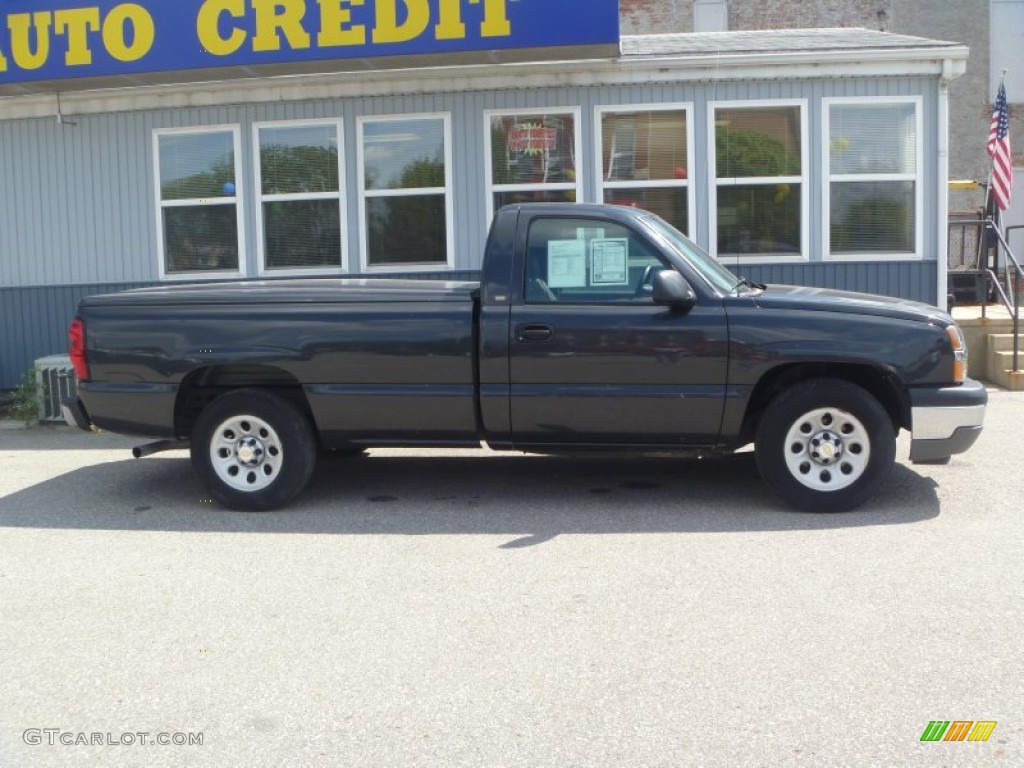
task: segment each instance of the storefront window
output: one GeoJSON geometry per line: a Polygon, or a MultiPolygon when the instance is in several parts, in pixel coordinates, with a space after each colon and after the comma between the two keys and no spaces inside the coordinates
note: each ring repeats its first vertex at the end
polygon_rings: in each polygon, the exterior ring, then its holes
{"type": "Polygon", "coordinates": [[[490,145],[489,163],[492,212],[507,204],[531,202],[576,202],[581,195],[577,158],[579,118],[578,109],[528,112],[488,113],[487,117],[490,145]]]}
{"type": "Polygon", "coordinates": [[[713,107],[714,123],[716,200],[715,215],[717,253],[719,257],[759,256],[802,258],[805,219],[804,132],[802,109],[800,105],[756,106],[729,106],[713,107]]]}
{"type": "Polygon", "coordinates": [[[363,181],[362,208],[364,263],[367,267],[435,267],[451,265],[451,237],[450,128],[448,115],[422,117],[366,118],[359,120],[360,142],[360,175],[363,181]]]}
{"type": "Polygon", "coordinates": [[[239,275],[242,231],[238,191],[240,136],[238,127],[220,127],[197,130],[160,130],[154,133],[154,150],[159,181],[158,198],[158,221],[162,274],[169,276],[192,273],[239,275]]]}
{"type": "Polygon", "coordinates": [[[258,155],[257,184],[259,203],[257,207],[261,266],[264,271],[295,269],[340,270],[344,263],[343,210],[339,183],[343,176],[341,163],[342,127],[339,121],[324,123],[257,124],[256,131],[258,155]]]}
{"type": "Polygon", "coordinates": [[[600,112],[600,143],[602,154],[601,178],[600,183],[602,199],[606,203],[639,207],[657,214],[684,233],[689,232],[689,190],[690,166],[687,110],[679,108],[632,110],[608,108],[600,112]]]}
{"type": "Polygon", "coordinates": [[[918,109],[915,101],[897,101],[887,103],[835,100],[827,104],[829,175],[829,199],[828,216],[830,254],[840,256],[890,254],[910,255],[916,253],[918,196],[918,109]]]}

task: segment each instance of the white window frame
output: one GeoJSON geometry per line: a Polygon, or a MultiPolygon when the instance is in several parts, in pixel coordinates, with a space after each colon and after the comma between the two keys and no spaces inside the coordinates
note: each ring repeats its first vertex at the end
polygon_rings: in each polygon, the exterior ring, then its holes
{"type": "Polygon", "coordinates": [[[684,232],[692,241],[696,230],[695,214],[696,216],[695,194],[690,175],[695,167],[695,158],[693,114],[693,102],[678,103],[602,105],[595,107],[595,167],[598,181],[597,192],[599,204],[604,202],[606,189],[646,189],[683,188],[687,189],[687,217],[689,232],[684,232]],[[659,112],[681,112],[685,113],[687,157],[687,179],[622,181],[606,181],[603,163],[603,116],[610,113],[659,112]]]}
{"type": "Polygon", "coordinates": [[[494,202],[494,195],[501,192],[536,191],[575,191],[577,203],[583,201],[584,178],[586,164],[583,158],[582,129],[582,108],[578,106],[552,107],[502,109],[484,110],[484,138],[486,202],[486,221],[489,225],[495,213],[494,202]],[[574,142],[576,158],[575,182],[564,182],[545,184],[495,184],[493,178],[493,167],[491,123],[494,117],[513,117],[525,115],[565,115],[572,114],[574,121],[574,142]]]}
{"type": "Polygon", "coordinates": [[[707,249],[710,255],[728,265],[738,266],[743,265],[793,263],[805,263],[809,261],[810,211],[809,154],[808,99],[778,99],[772,100],[712,101],[707,104],[708,137],[709,241],[707,249]],[[799,182],[801,189],[801,249],[799,254],[772,254],[719,257],[717,225],[718,219],[718,207],[717,192],[719,187],[758,184],[769,185],[799,182]],[[801,176],[791,176],[718,179],[715,123],[717,111],[721,109],[753,109],[774,107],[796,107],[800,108],[801,176]]]}
{"type": "Polygon", "coordinates": [[[923,152],[923,100],[921,96],[894,96],[890,97],[830,97],[822,99],[822,164],[824,181],[822,215],[823,250],[825,260],[835,262],[911,261],[923,261],[924,218],[923,185],[922,181],[924,157],[923,152]],[[833,182],[865,182],[912,181],[915,185],[914,195],[915,237],[914,252],[868,252],[832,254],[831,249],[831,187],[833,182]],[[830,107],[835,104],[861,104],[867,106],[877,106],[887,104],[913,105],[915,110],[915,173],[908,174],[832,174],[830,151],[830,107]]]}
{"type": "Polygon", "coordinates": [[[386,273],[449,270],[454,269],[454,222],[451,113],[445,112],[361,116],[357,118],[357,166],[359,193],[358,203],[360,251],[360,269],[368,273],[386,273]],[[365,126],[371,123],[406,122],[415,120],[439,120],[443,122],[445,164],[445,187],[415,188],[396,190],[367,190],[365,184],[365,126]],[[446,233],[446,262],[438,262],[369,266],[368,236],[366,216],[367,200],[371,198],[435,195],[442,193],[445,199],[446,233]]]}
{"type": "Polygon", "coordinates": [[[158,273],[160,281],[193,281],[247,276],[245,229],[245,216],[241,129],[237,123],[181,128],[162,128],[152,130],[152,159],[154,175],[154,196],[156,216],[155,230],[157,239],[158,273]],[[161,136],[228,132],[232,133],[235,171],[235,197],[195,198],[166,201],[162,200],[159,141],[161,136]],[[167,269],[164,241],[164,226],[163,209],[170,207],[185,207],[226,204],[233,201],[236,209],[238,253],[238,270],[175,272],[170,274],[167,269]]]}
{"type": "Polygon", "coordinates": [[[344,127],[342,118],[326,118],[321,119],[266,121],[253,123],[252,131],[255,195],[255,216],[257,239],[257,267],[259,276],[290,276],[343,274],[348,271],[348,247],[347,207],[345,203],[346,180],[344,173],[344,127]],[[264,194],[262,188],[262,174],[260,130],[266,128],[296,128],[329,126],[336,129],[338,152],[338,190],[334,192],[264,194]],[[337,267],[309,267],[271,268],[266,266],[266,250],[263,206],[265,202],[287,202],[313,200],[336,200],[339,206],[340,240],[339,263],[337,267]]]}

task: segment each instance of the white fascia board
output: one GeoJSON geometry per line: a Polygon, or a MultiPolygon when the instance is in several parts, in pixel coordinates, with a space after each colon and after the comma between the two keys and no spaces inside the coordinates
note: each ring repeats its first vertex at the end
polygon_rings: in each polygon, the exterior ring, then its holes
{"type": "MultiPolygon", "coordinates": [[[[200,83],[61,93],[61,113],[66,116],[181,108],[217,107],[257,103],[515,89],[750,80],[809,79],[829,77],[940,76],[964,67],[969,50],[965,45],[955,47],[844,51],[810,51],[712,55],[638,56],[625,58],[442,67],[423,69],[300,75],[200,83]]],[[[53,117],[58,113],[55,94],[35,94],[0,98],[0,120],[53,117]]]]}

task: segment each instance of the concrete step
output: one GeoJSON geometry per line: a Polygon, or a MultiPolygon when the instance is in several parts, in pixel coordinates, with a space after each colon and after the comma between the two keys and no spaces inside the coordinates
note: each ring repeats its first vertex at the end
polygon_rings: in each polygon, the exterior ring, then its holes
{"type": "MultiPolygon", "coordinates": [[[[1012,351],[1013,347],[1013,333],[995,333],[988,335],[988,349],[998,351],[1012,351]]],[[[1024,351],[1024,332],[1018,335],[1018,346],[1019,350],[1024,351]]]]}
{"type": "Polygon", "coordinates": [[[988,377],[988,381],[1006,390],[1016,392],[1024,392],[1024,372],[1004,370],[1005,371],[996,371],[988,377]]]}
{"type": "MultiPolygon", "coordinates": [[[[993,341],[993,337],[989,337],[989,342],[987,366],[987,380],[1004,388],[1013,391],[1024,391],[1024,371],[1012,370],[1013,361],[1012,344],[1012,336],[1007,335],[1011,340],[1009,349],[998,349],[993,341]]],[[[1024,368],[1024,344],[1021,344],[1018,360],[1018,365],[1024,368]]]]}

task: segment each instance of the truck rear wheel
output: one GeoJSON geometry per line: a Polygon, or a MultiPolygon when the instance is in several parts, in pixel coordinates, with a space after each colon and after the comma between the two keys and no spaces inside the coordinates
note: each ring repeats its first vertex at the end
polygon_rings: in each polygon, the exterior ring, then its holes
{"type": "Polygon", "coordinates": [[[215,499],[228,508],[244,510],[271,510],[285,505],[300,493],[308,483],[315,465],[316,445],[312,428],[306,416],[287,399],[261,389],[242,389],[230,392],[216,399],[201,412],[192,431],[191,456],[193,465],[215,499]]]}
{"type": "Polygon", "coordinates": [[[839,512],[856,507],[876,492],[893,467],[895,459],[895,428],[885,408],[869,393],[857,385],[838,379],[820,378],[799,383],[784,391],[771,402],[762,417],[756,435],[756,457],[759,470],[766,483],[787,502],[804,511],[839,512]]]}

